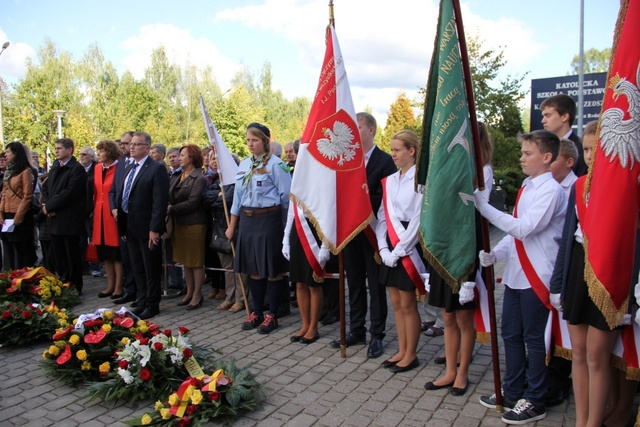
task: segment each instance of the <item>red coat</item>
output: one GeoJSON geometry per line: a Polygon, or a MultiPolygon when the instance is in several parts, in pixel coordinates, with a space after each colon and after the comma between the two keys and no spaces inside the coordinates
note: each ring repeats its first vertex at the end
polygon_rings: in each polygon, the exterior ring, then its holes
{"type": "Polygon", "coordinates": [[[109,198],[109,192],[113,184],[116,168],[116,164],[109,167],[103,180],[103,165],[98,163],[94,169],[94,180],[93,189],[94,193],[93,230],[92,242],[97,245],[103,245],[117,247],[119,246],[119,237],[116,222],[111,213],[109,198]]]}

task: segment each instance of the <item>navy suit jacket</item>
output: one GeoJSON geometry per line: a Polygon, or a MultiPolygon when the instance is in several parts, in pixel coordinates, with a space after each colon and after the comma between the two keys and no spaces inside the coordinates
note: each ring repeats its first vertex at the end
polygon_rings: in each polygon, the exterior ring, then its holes
{"type": "Polygon", "coordinates": [[[382,151],[376,146],[373,150],[366,167],[366,171],[369,194],[373,212],[376,217],[382,200],[382,189],[381,180],[386,177],[398,171],[391,156],[387,153],[382,151]]]}
{"type": "Polygon", "coordinates": [[[569,136],[568,139],[574,142],[578,150],[579,158],[575,162],[573,169],[574,173],[579,177],[587,174],[588,170],[584,157],[584,152],[581,140],[573,131],[569,136]]]}
{"type": "Polygon", "coordinates": [[[122,212],[122,201],[125,179],[132,165],[128,164],[124,167],[120,176],[117,168],[114,186],[115,192],[115,205],[118,210],[118,229],[121,236],[126,235],[141,239],[148,238],[150,230],[162,234],[165,230],[165,221],[168,202],[169,184],[169,178],[164,165],[148,157],[133,181],[128,201],[128,213],[122,212]]]}

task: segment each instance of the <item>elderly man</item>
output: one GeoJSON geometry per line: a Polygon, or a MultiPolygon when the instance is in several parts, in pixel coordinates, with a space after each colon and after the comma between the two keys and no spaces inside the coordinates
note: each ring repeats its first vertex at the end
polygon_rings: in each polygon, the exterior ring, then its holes
{"type": "MultiPolygon", "coordinates": [[[[83,271],[89,271],[93,277],[102,277],[100,263],[89,263],[85,260],[89,237],[87,237],[92,235],[92,215],[93,211],[92,200],[87,200],[87,206],[85,218],[85,227],[81,236],[80,247],[81,245],[81,253],[83,257],[83,271]]],[[[79,162],[84,168],[87,174],[87,193],[91,197],[94,172],[95,165],[98,163],[95,160],[95,152],[90,146],[81,147],[79,154],[79,162]]]]}

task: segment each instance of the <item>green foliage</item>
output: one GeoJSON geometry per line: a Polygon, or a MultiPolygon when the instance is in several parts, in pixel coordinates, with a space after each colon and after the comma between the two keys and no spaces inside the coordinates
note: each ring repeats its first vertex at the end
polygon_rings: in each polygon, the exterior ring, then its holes
{"type": "Polygon", "coordinates": [[[415,118],[411,102],[404,91],[401,91],[398,95],[397,99],[391,105],[383,135],[384,135],[381,149],[388,152],[389,148],[390,140],[395,133],[401,130],[407,129],[415,131],[417,126],[416,118],[415,118]]]}
{"type": "Polygon", "coordinates": [[[508,205],[514,205],[517,192],[525,176],[519,166],[520,162],[520,153],[521,145],[517,138],[512,136],[510,137],[505,136],[500,130],[493,128],[489,128],[490,136],[494,146],[494,152],[492,164],[493,165],[495,182],[498,184],[503,181],[500,185],[507,194],[507,201],[508,205]]]}
{"type": "MultiPolygon", "coordinates": [[[[611,48],[608,48],[600,50],[595,48],[591,48],[584,52],[584,59],[583,72],[586,73],[607,72],[609,68],[609,63],[611,55],[611,48]]],[[[570,66],[571,66],[570,73],[573,74],[579,74],[579,55],[575,55],[572,60],[570,66]]]]}

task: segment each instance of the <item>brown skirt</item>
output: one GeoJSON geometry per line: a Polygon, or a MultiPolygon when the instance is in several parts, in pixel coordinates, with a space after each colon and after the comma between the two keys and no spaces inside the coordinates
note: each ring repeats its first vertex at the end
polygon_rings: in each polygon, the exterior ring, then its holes
{"type": "Polygon", "coordinates": [[[173,258],[176,263],[179,263],[188,268],[195,268],[204,267],[205,259],[205,244],[206,224],[184,225],[178,225],[174,223],[172,243],[173,243],[173,258]]]}

